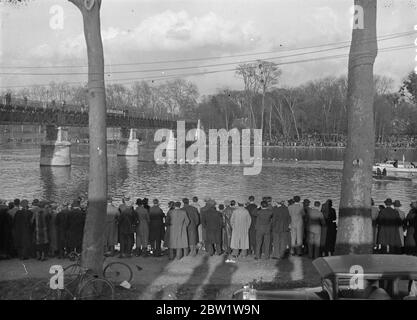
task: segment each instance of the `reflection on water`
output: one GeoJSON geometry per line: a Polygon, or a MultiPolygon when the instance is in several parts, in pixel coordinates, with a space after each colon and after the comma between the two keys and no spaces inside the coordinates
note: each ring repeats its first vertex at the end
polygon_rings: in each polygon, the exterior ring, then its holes
{"type": "MultiPolygon", "coordinates": [[[[329,198],[333,199],[336,209],[339,203],[343,149],[316,149],[302,150],[275,148],[264,149],[265,158],[279,158],[278,154],[287,159],[305,159],[297,162],[265,160],[260,174],[255,176],[243,176],[243,166],[219,165],[157,165],[152,162],[139,161],[137,157],[117,157],[113,146],[109,146],[108,171],[109,193],[118,198],[125,194],[135,198],[139,197],[158,198],[163,202],[165,209],[167,201],[196,195],[202,198],[208,195],[221,202],[227,199],[246,200],[249,195],[254,195],[258,200],[264,195],[269,195],[279,200],[286,200],[297,194],[304,198],[323,201],[329,198]]],[[[58,201],[71,200],[80,195],[86,195],[88,188],[88,150],[86,146],[72,146],[72,168],[39,167],[39,148],[35,146],[3,147],[0,152],[0,198],[12,199],[16,197],[31,199],[36,198],[58,201]]],[[[373,196],[378,204],[388,197],[401,200],[407,212],[409,202],[414,198],[417,191],[417,183],[400,181],[402,182],[373,182],[373,196]]],[[[410,151],[410,157],[414,154],[410,151]]]]}

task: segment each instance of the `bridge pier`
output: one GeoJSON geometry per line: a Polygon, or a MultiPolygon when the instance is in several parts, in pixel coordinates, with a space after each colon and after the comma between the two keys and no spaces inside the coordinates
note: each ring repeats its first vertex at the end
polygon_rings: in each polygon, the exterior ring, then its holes
{"type": "Polygon", "coordinates": [[[70,148],[71,144],[68,140],[68,130],[64,128],[60,127],[50,126],[46,126],[46,142],[41,144],[40,166],[71,166],[71,159],[70,148]]]}
{"type": "Polygon", "coordinates": [[[139,140],[136,137],[136,129],[121,128],[121,137],[117,147],[117,155],[120,156],[137,156],[139,155],[139,151],[138,144],[139,140]]]}
{"type": "Polygon", "coordinates": [[[166,163],[171,164],[173,164],[180,159],[176,159],[176,149],[177,139],[175,138],[174,131],[172,130],[170,130],[170,136],[169,134],[166,150],[166,163]]]}

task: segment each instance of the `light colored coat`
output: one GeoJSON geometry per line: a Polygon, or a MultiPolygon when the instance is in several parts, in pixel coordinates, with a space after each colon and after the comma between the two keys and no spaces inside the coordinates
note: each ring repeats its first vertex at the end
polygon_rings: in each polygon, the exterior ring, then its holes
{"type": "Polygon", "coordinates": [[[243,207],[237,207],[233,212],[230,221],[232,227],[231,248],[234,249],[249,249],[249,230],[251,223],[251,218],[248,210],[243,207]]]}
{"type": "MultiPolygon", "coordinates": [[[[404,245],[404,230],[403,226],[399,226],[399,231],[401,243],[401,247],[405,246],[404,245]]],[[[404,222],[406,216],[404,212],[398,207],[394,207],[394,208],[399,214],[402,222],[404,222]]]]}
{"type": "Polygon", "coordinates": [[[107,207],[106,225],[105,232],[105,245],[109,247],[111,246],[115,246],[118,242],[118,228],[117,224],[118,208],[117,208],[110,204],[108,204],[107,207]]]}
{"type": "Polygon", "coordinates": [[[182,209],[174,209],[171,213],[170,223],[171,221],[170,230],[169,247],[175,249],[187,248],[188,246],[187,227],[190,222],[190,220],[187,215],[186,211],[182,209]]]}
{"type": "Polygon", "coordinates": [[[308,235],[307,239],[308,243],[313,244],[320,247],[321,230],[325,223],[324,217],[321,211],[315,207],[309,210],[308,225],[307,224],[308,235]]]}

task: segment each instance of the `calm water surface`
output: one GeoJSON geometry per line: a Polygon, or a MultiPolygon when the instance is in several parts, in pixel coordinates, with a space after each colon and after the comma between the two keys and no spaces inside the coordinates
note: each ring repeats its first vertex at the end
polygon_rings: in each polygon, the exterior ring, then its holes
{"type": "MultiPolygon", "coordinates": [[[[264,195],[269,195],[278,200],[282,199],[286,200],[297,194],[303,198],[323,201],[329,198],[333,199],[336,209],[339,203],[342,168],[343,149],[300,149],[264,148],[265,159],[296,159],[300,161],[280,161],[264,160],[261,174],[254,176],[243,176],[243,166],[221,165],[158,165],[152,162],[144,162],[135,157],[116,157],[115,146],[108,146],[108,185],[110,194],[118,198],[125,194],[135,198],[139,197],[158,198],[163,202],[163,209],[168,201],[196,195],[200,197],[209,196],[221,202],[227,199],[246,200],[252,193],[258,200],[264,195]]],[[[12,199],[16,197],[31,199],[36,198],[58,201],[71,200],[78,196],[87,194],[88,174],[88,150],[86,146],[72,146],[72,168],[39,167],[40,146],[19,145],[21,146],[3,145],[0,148],[0,198],[12,199]]],[[[373,196],[378,204],[388,197],[401,200],[406,211],[411,200],[416,200],[417,183],[409,182],[373,182],[373,196]]],[[[407,161],[416,161],[417,156],[414,151],[396,150],[399,159],[405,151],[407,161]]],[[[377,150],[377,157],[382,158],[391,155],[386,150],[377,150]]],[[[153,151],[149,150],[151,156],[153,151]]]]}

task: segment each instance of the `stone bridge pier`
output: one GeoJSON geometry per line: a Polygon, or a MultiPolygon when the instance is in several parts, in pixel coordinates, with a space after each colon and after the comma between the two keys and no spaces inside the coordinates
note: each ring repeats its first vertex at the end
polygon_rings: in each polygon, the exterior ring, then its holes
{"type": "Polygon", "coordinates": [[[117,155],[120,156],[137,156],[139,155],[139,151],[138,144],[139,141],[136,136],[136,129],[122,128],[120,129],[121,135],[121,137],[118,143],[117,148],[117,155]]]}
{"type": "Polygon", "coordinates": [[[68,140],[68,130],[65,128],[48,125],[46,128],[46,141],[41,144],[41,148],[40,163],[41,166],[71,166],[71,159],[70,148],[71,144],[68,140]]]}

